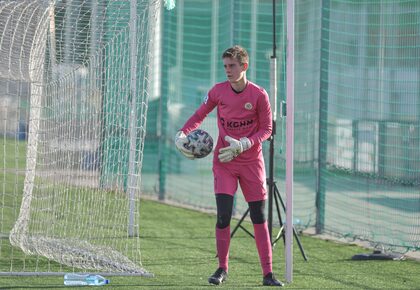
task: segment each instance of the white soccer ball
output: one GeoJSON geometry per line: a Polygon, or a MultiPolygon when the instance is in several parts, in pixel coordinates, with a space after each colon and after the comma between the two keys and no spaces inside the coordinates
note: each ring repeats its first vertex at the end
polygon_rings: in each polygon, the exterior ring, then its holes
{"type": "Polygon", "coordinates": [[[205,131],[201,129],[197,129],[187,134],[188,142],[184,144],[184,148],[188,150],[193,154],[195,158],[203,158],[210,154],[213,148],[213,140],[211,136],[205,131]]]}

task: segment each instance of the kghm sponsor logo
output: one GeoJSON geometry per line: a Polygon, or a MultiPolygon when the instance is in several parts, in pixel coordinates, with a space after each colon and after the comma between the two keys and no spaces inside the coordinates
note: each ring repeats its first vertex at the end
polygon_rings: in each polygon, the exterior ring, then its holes
{"type": "Polygon", "coordinates": [[[242,128],[251,126],[253,124],[253,120],[235,121],[225,121],[222,117],[220,120],[223,127],[232,129],[233,128],[242,128]]]}

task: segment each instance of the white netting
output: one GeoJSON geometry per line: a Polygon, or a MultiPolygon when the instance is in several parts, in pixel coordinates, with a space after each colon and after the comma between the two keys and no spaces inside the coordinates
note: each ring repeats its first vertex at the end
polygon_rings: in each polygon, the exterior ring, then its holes
{"type": "MultiPolygon", "coordinates": [[[[121,272],[149,275],[141,266],[139,242],[139,202],[140,176],[143,154],[150,73],[149,69],[150,53],[160,2],[156,0],[119,1],[109,0],[98,1],[80,0],[54,1],[25,0],[21,1],[0,1],[0,84],[7,93],[0,96],[0,100],[19,99],[19,103],[27,103],[27,142],[25,175],[19,215],[14,225],[3,225],[2,234],[10,227],[10,242],[27,254],[42,256],[61,264],[80,269],[91,269],[104,272],[121,272]],[[29,88],[26,95],[21,91],[22,83],[29,88]]],[[[9,192],[5,189],[2,196],[7,200],[9,192]]]]}

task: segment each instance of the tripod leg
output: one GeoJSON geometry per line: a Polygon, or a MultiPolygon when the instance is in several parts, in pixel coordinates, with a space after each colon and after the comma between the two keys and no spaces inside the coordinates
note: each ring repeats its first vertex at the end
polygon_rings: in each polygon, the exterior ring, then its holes
{"type": "Polygon", "coordinates": [[[272,244],[272,246],[273,250],[276,245],[277,241],[281,238],[283,238],[284,241],[284,226],[281,226],[279,231],[276,237],[273,241],[272,244]]]}
{"type": "Polygon", "coordinates": [[[297,233],[296,229],[293,226],[293,234],[295,238],[302,255],[305,261],[308,261],[308,259],[302,245],[297,233]]]}
{"type": "Polygon", "coordinates": [[[244,219],[245,219],[249,212],[250,211],[249,208],[248,208],[243,215],[236,226],[235,227],[231,234],[231,238],[233,237],[239,227],[240,227],[246,232],[253,237],[255,237],[250,232],[243,227],[241,225],[244,219]]]}
{"type": "Polygon", "coordinates": [[[279,220],[280,228],[281,226],[280,231],[275,241],[275,242],[282,237],[283,239],[283,244],[285,244],[284,226],[283,220],[282,219],[279,204],[279,200],[278,202],[279,197],[275,194],[274,193],[274,198],[276,206],[276,209],[279,220]]]}
{"type": "MultiPolygon", "coordinates": [[[[303,257],[306,262],[308,259],[305,252],[297,233],[295,228],[293,225],[293,234],[295,238],[300,250],[303,257]]],[[[286,211],[286,208],[283,201],[276,184],[274,184],[274,194],[276,202],[277,207],[277,197],[280,202],[284,212],[286,211]]],[[[284,241],[285,241],[284,231],[284,227],[283,229],[283,233],[282,233],[284,241]]],[[[278,212],[279,214],[279,211],[278,212]]]]}

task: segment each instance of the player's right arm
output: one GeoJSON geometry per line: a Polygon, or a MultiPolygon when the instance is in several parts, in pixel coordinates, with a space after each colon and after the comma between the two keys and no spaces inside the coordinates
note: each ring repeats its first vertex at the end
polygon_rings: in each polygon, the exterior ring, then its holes
{"type": "Polygon", "coordinates": [[[210,112],[216,107],[217,103],[213,98],[211,92],[211,90],[208,95],[204,98],[203,102],[200,106],[186,122],[182,128],[179,130],[182,131],[187,135],[192,131],[198,128],[210,112]]]}
{"type": "Polygon", "coordinates": [[[187,135],[192,131],[198,128],[208,114],[216,107],[217,103],[211,100],[210,99],[210,91],[208,95],[200,106],[194,113],[186,122],[182,128],[176,133],[175,140],[175,144],[178,150],[185,156],[190,159],[194,159],[193,154],[186,149],[183,145],[188,142],[187,135]]]}

